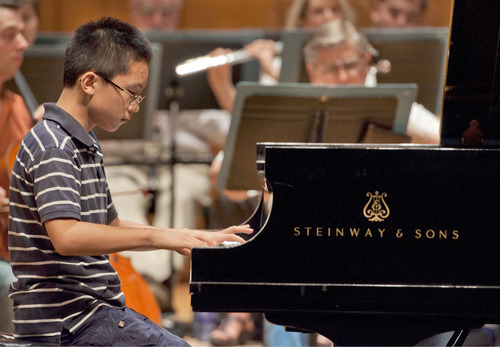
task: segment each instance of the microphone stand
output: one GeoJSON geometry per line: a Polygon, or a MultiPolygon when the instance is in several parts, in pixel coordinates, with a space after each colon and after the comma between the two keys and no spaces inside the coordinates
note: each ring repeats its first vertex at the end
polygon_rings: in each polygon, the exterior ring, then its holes
{"type": "MultiPolygon", "coordinates": [[[[179,97],[183,95],[183,91],[181,87],[179,87],[178,81],[175,79],[170,82],[169,86],[165,89],[164,93],[167,100],[167,108],[169,112],[168,119],[169,126],[168,131],[170,138],[170,158],[168,162],[170,166],[170,206],[169,210],[170,214],[170,227],[175,228],[175,204],[176,200],[175,195],[175,167],[177,163],[177,143],[176,138],[179,115],[179,97]]],[[[175,270],[174,265],[174,252],[170,251],[170,277],[166,280],[167,286],[170,290],[169,306],[171,307],[171,300],[174,275],[175,270]]]]}
{"type": "Polygon", "coordinates": [[[177,80],[173,80],[170,85],[165,91],[165,94],[168,100],[169,120],[170,151],[170,161],[169,159],[171,177],[170,186],[171,191],[170,210],[170,225],[173,229],[175,226],[175,177],[175,166],[177,163],[177,143],[176,138],[179,114],[179,103],[178,99],[181,93],[181,89],[179,88],[177,80]]]}

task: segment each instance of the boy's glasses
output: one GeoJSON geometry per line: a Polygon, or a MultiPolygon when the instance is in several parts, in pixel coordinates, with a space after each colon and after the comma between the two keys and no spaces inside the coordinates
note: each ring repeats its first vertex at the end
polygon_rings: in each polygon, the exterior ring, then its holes
{"type": "Polygon", "coordinates": [[[133,98],[129,101],[129,106],[133,106],[140,103],[145,97],[145,96],[138,95],[131,92],[121,87],[112,81],[110,80],[101,73],[96,73],[96,75],[100,76],[102,79],[111,84],[118,89],[126,93],[133,98]]]}

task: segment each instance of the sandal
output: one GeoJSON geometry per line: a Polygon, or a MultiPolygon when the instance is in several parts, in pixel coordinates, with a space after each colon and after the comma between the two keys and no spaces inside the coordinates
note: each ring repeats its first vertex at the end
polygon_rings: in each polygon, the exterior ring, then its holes
{"type": "Polygon", "coordinates": [[[230,313],[222,320],[218,328],[211,333],[210,338],[211,344],[214,346],[233,346],[244,343],[252,338],[254,330],[254,324],[252,316],[249,314],[230,313]],[[244,318],[241,316],[243,315],[247,316],[244,318]]]}

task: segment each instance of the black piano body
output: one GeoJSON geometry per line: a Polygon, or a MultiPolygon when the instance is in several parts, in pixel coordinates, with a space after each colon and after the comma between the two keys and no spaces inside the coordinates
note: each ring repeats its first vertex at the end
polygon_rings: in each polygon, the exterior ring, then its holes
{"type": "Polygon", "coordinates": [[[500,277],[498,212],[500,208],[499,149],[447,148],[438,146],[396,145],[390,146],[262,143],[258,145],[258,168],[272,194],[272,203],[261,205],[252,218],[255,234],[246,244],[236,246],[193,249],[190,287],[193,311],[263,312],[268,320],[277,324],[321,333],[341,345],[410,345],[439,332],[479,327],[486,323],[500,324],[500,277]]]}

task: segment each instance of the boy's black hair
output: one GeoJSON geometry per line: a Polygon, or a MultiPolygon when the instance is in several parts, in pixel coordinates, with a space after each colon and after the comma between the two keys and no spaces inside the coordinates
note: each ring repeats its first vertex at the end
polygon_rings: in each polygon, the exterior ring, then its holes
{"type": "Polygon", "coordinates": [[[131,62],[138,62],[143,61],[149,64],[153,55],[152,49],[149,41],[142,32],[132,25],[117,19],[108,17],[90,22],[79,27],[70,41],[66,50],[64,69],[64,86],[70,87],[75,85],[78,78],[85,72],[92,71],[103,74],[106,78],[111,79],[117,75],[126,74],[129,70],[131,62]]]}

